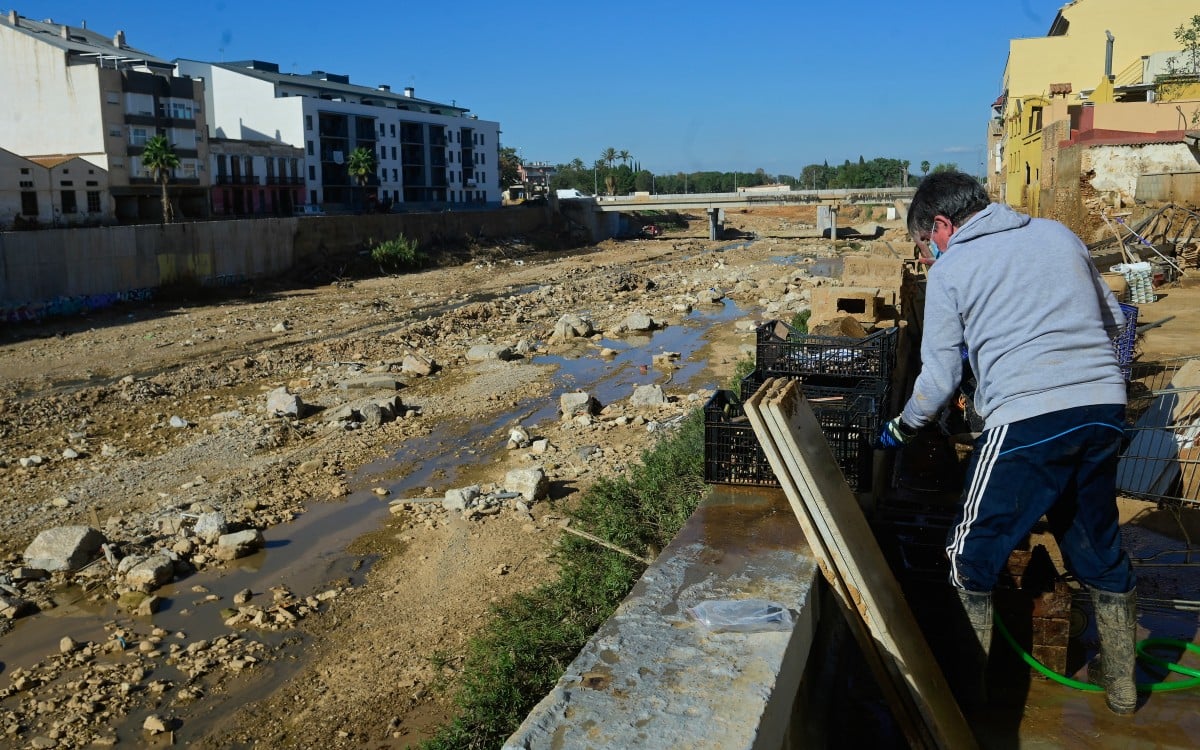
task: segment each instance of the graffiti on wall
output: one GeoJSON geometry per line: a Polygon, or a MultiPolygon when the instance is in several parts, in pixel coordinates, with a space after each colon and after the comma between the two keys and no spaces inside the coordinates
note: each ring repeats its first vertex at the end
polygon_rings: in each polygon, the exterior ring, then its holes
{"type": "Polygon", "coordinates": [[[120,303],[145,302],[153,299],[154,289],[144,288],[128,291],[69,297],[58,297],[50,300],[0,307],[0,322],[6,323],[29,322],[39,322],[47,318],[74,315],[100,310],[120,303]]]}

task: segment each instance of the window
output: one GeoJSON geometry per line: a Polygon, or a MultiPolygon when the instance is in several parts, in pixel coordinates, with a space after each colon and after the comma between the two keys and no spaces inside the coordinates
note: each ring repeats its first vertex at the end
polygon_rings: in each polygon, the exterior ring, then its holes
{"type": "Polygon", "coordinates": [[[485,145],[485,134],[481,133],[479,136],[479,144],[481,145],[485,145]]]}
{"type": "Polygon", "coordinates": [[[67,190],[61,192],[62,214],[72,214],[77,213],[76,193],[72,190],[67,190]]]}
{"type": "Polygon", "coordinates": [[[73,187],[73,181],[69,180],[61,180],[60,182],[60,186],[65,187],[73,187]]]}
{"type": "Polygon", "coordinates": [[[171,117],[175,119],[180,119],[189,120],[193,119],[193,110],[190,102],[172,102],[170,106],[171,112],[171,117]]]}
{"type": "Polygon", "coordinates": [[[86,186],[90,187],[94,187],[98,186],[98,182],[94,180],[87,180],[86,182],[86,186]]]}
{"type": "Polygon", "coordinates": [[[100,191],[87,191],[87,209],[88,213],[99,213],[101,210],[100,195],[100,191]]]}
{"type": "Polygon", "coordinates": [[[395,146],[391,147],[391,156],[392,160],[396,160],[397,158],[397,150],[395,146]]]}
{"type": "Polygon", "coordinates": [[[305,115],[305,129],[311,131],[313,127],[312,115],[305,115]]]}
{"type": "Polygon", "coordinates": [[[65,169],[65,167],[62,171],[62,174],[69,174],[69,169],[65,169]]]}
{"type": "Polygon", "coordinates": [[[392,137],[396,137],[396,127],[394,122],[390,126],[390,133],[392,137]]]}
{"type": "Polygon", "coordinates": [[[314,205],[318,204],[317,194],[317,190],[310,190],[310,203],[314,205]]]}
{"type": "Polygon", "coordinates": [[[118,127],[114,127],[109,129],[109,136],[118,138],[122,136],[122,129],[118,127]]]}
{"type": "Polygon", "coordinates": [[[119,93],[115,92],[106,92],[106,100],[108,104],[120,104],[120,97],[119,93]]]}
{"type": "Polygon", "coordinates": [[[31,174],[30,173],[30,168],[20,168],[20,174],[25,175],[31,174]]]}
{"type": "Polygon", "coordinates": [[[38,216],[38,202],[36,192],[28,191],[21,192],[21,213],[26,216],[38,216]]]}
{"type": "Polygon", "coordinates": [[[398,170],[396,169],[392,169],[392,181],[397,183],[398,179],[398,170]]]}
{"type": "Polygon", "coordinates": [[[307,155],[314,155],[314,148],[313,141],[310,140],[306,142],[307,155]]]}
{"type": "Polygon", "coordinates": [[[309,177],[307,178],[311,181],[316,181],[316,175],[315,166],[311,165],[308,168],[309,177]]]}
{"type": "Polygon", "coordinates": [[[384,123],[380,123],[379,128],[379,134],[381,137],[386,135],[386,127],[384,123]]]}
{"type": "Polygon", "coordinates": [[[190,161],[186,161],[181,165],[182,169],[182,176],[185,178],[194,178],[197,176],[196,171],[196,164],[190,161]]]}
{"type": "Polygon", "coordinates": [[[131,128],[130,135],[130,141],[131,145],[140,146],[144,146],[147,140],[147,132],[145,128],[138,128],[131,128]]]}
{"type": "Polygon", "coordinates": [[[32,189],[34,186],[33,180],[21,180],[19,184],[19,188],[28,188],[32,189]]]}

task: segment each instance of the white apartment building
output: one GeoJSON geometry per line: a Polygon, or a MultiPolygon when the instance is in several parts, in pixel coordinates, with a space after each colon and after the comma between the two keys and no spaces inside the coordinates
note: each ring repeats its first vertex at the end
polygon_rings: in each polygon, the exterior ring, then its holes
{"type": "MultiPolygon", "coordinates": [[[[160,133],[168,138],[181,162],[169,185],[180,217],[201,217],[209,214],[206,132],[201,83],[175,75],[173,64],[127,45],[123,31],[107,37],[81,27],[28,19],[12,11],[0,17],[0,88],[5,103],[0,108],[0,147],[42,163],[61,163],[78,156],[106,175],[108,195],[101,199],[101,216],[128,222],[159,220],[161,188],[140,160],[146,139],[160,133]]],[[[60,174],[52,188],[51,216],[69,217],[92,206],[99,179],[76,180],[60,174]]]]}
{"type": "Polygon", "coordinates": [[[214,138],[275,141],[304,149],[303,175],[306,202],[334,210],[361,207],[364,200],[397,207],[422,208],[456,205],[498,205],[500,200],[499,123],[478,119],[465,108],[416,98],[412,87],[394,94],[388,86],[368,87],[351,84],[348,76],[316,71],[309,74],[281,73],[277,64],[260,61],[216,63],[177,59],[177,73],[203,81],[209,135],[214,138]],[[349,154],[359,147],[372,149],[376,156],[377,173],[363,192],[346,171],[349,154]]]}

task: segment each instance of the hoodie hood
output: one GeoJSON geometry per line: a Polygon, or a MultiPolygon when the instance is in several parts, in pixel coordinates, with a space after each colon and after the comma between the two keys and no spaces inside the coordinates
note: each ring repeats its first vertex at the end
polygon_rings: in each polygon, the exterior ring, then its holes
{"type": "Polygon", "coordinates": [[[1017,212],[1005,204],[993,203],[974,215],[953,233],[948,243],[948,249],[953,248],[955,245],[985,236],[1025,226],[1031,221],[1031,217],[1017,212]]]}

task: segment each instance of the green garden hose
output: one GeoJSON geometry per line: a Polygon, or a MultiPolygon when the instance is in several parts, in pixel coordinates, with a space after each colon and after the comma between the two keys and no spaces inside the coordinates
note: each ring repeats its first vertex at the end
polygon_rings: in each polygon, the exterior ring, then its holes
{"type": "MultiPolygon", "coordinates": [[[[1188,675],[1189,679],[1169,682],[1139,683],[1136,688],[1142,692],[1162,692],[1192,689],[1200,686],[1200,670],[1194,669],[1161,659],[1149,653],[1149,649],[1157,647],[1166,647],[1184,650],[1200,654],[1200,647],[1193,643],[1178,640],[1161,638],[1149,638],[1136,643],[1136,650],[1141,659],[1171,672],[1188,675]]],[[[1049,679],[1075,689],[1091,692],[1104,692],[1103,686],[1077,680],[1061,675],[1046,667],[1018,644],[996,612],[994,621],[1001,635],[1028,665],[1049,679]]]]}

